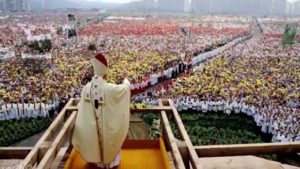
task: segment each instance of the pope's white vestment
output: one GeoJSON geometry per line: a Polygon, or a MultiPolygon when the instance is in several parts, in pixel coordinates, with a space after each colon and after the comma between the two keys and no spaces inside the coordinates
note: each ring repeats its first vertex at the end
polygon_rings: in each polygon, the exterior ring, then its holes
{"type": "Polygon", "coordinates": [[[126,137],[129,128],[130,108],[130,83],[126,78],[122,85],[118,85],[107,83],[101,76],[95,76],[90,83],[87,84],[82,90],[80,102],[72,139],[72,143],[75,149],[80,153],[84,160],[91,163],[99,163],[108,164],[114,160],[114,159],[120,151],[122,145],[126,137]]]}

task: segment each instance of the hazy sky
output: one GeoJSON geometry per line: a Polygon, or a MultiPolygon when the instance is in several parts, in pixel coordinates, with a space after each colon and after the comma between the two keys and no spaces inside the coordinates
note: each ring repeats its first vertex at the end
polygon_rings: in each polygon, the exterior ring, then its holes
{"type": "Polygon", "coordinates": [[[126,3],[134,1],[142,1],[140,0],[84,0],[87,1],[98,1],[105,2],[118,3],[126,3]]]}
{"type": "MultiPolygon", "coordinates": [[[[140,0],[81,0],[84,1],[100,1],[104,2],[119,3],[126,3],[134,1],[142,1],[140,0]]],[[[295,1],[297,0],[287,0],[291,2],[295,1]]]]}

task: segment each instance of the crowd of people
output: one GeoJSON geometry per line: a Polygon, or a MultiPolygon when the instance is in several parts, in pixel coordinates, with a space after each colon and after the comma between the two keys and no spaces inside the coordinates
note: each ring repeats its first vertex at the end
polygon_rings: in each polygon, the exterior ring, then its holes
{"type": "MultiPolygon", "coordinates": [[[[238,45],[232,49],[227,51],[210,61],[200,66],[200,68],[184,77],[178,78],[169,88],[155,89],[153,90],[157,97],[168,97],[173,99],[179,111],[191,109],[200,111],[204,113],[212,111],[217,112],[223,112],[227,114],[236,113],[244,113],[252,117],[261,128],[262,132],[273,134],[273,142],[300,141],[300,82],[299,55],[300,51],[299,44],[287,47],[283,47],[280,42],[280,38],[271,34],[265,34],[244,43],[238,45]]],[[[149,98],[147,93],[136,97],[138,103],[144,100],[144,104],[153,104],[156,102],[149,98]]]]}
{"type": "MultiPolygon", "coordinates": [[[[51,58],[41,58],[33,62],[17,57],[0,60],[0,120],[8,120],[37,117],[47,117],[58,112],[67,100],[73,97],[79,97],[82,87],[94,75],[89,60],[100,50],[107,58],[110,66],[109,81],[115,83],[121,83],[121,71],[126,67],[129,72],[133,100],[138,103],[157,105],[157,98],[165,97],[173,99],[179,111],[191,109],[207,113],[211,111],[223,112],[227,114],[236,113],[245,113],[253,118],[266,134],[271,132],[274,136],[273,141],[294,141],[300,139],[300,105],[299,44],[283,48],[280,43],[280,37],[272,34],[266,34],[240,44],[229,50],[222,51],[220,55],[205,63],[198,66],[199,55],[221,47],[241,37],[248,37],[250,33],[248,28],[249,20],[241,18],[225,19],[210,16],[208,22],[205,18],[202,25],[181,19],[174,20],[151,18],[129,21],[105,22],[88,26],[78,32],[78,37],[70,39],[62,35],[52,33],[52,43],[51,58]],[[96,50],[88,48],[93,44],[96,50]]],[[[13,24],[8,19],[2,28],[6,34],[0,33],[0,46],[12,48],[26,37],[26,33],[13,20],[13,24]]],[[[62,20],[59,16],[56,22],[62,25],[62,20]]],[[[52,23],[51,18],[47,18],[52,23]]]]}
{"type": "Polygon", "coordinates": [[[190,69],[193,58],[204,52],[210,51],[223,45],[239,37],[243,37],[249,35],[249,30],[239,27],[225,28],[199,27],[181,28],[179,24],[151,20],[147,21],[123,21],[116,23],[106,23],[106,22],[88,27],[80,32],[79,34],[84,37],[93,35],[96,38],[88,40],[95,43],[100,48],[99,50],[107,54],[111,66],[110,78],[117,83],[121,81],[120,72],[125,64],[130,74],[132,85],[132,90],[134,94],[138,93],[161,81],[165,75],[166,76],[170,77],[182,72],[182,67],[180,71],[173,71],[180,65],[190,69]]]}
{"type": "MultiPolygon", "coordinates": [[[[109,73],[110,81],[116,83],[121,82],[120,72],[125,65],[128,70],[130,75],[132,94],[137,94],[143,92],[150,87],[179,76],[182,73],[191,68],[191,59],[199,54],[225,44],[239,37],[248,35],[248,30],[241,28],[219,28],[207,27],[199,28],[195,26],[190,28],[192,36],[185,35],[177,24],[159,21],[148,20],[136,22],[138,21],[131,21],[121,22],[122,27],[118,24],[102,23],[98,25],[103,29],[98,37],[99,30],[92,25],[80,31],[78,37],[72,39],[68,39],[62,35],[52,34],[52,45],[51,58],[40,58],[35,61],[17,57],[2,60],[3,64],[0,65],[0,84],[1,88],[0,93],[1,98],[0,105],[2,112],[2,119],[17,119],[20,117],[31,117],[37,114],[46,114],[40,112],[48,112],[49,107],[58,107],[59,102],[65,102],[70,98],[79,96],[82,87],[93,75],[89,59],[98,51],[104,53],[109,61],[111,71],[109,73]],[[95,45],[97,50],[88,50],[90,44],[95,45]],[[164,29],[165,36],[159,32],[164,29]],[[129,30],[135,30],[135,32],[128,34],[129,30]],[[35,113],[27,113],[32,111],[32,106],[35,113]],[[90,29],[93,34],[88,34],[90,29]]],[[[23,34],[29,34],[33,35],[46,30],[36,27],[32,33],[28,33],[27,25],[21,24],[15,28],[12,26],[8,26],[12,31],[7,32],[7,35],[1,34],[3,40],[5,40],[21,30],[22,36],[17,35],[13,41],[15,45],[24,40],[23,34]]],[[[46,31],[47,35],[52,31],[46,31]]]]}

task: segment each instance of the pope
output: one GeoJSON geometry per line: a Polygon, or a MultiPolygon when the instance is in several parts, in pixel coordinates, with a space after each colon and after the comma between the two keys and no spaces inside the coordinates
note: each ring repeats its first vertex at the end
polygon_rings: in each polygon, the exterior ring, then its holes
{"type": "Polygon", "coordinates": [[[127,70],[124,71],[123,76],[124,80],[122,84],[119,85],[107,83],[108,78],[107,74],[108,70],[108,64],[106,59],[103,55],[99,53],[91,60],[94,70],[95,75],[89,83],[83,88],[80,99],[78,112],[72,138],[72,143],[74,147],[81,155],[84,160],[90,163],[90,164],[99,168],[117,168],[120,163],[120,153],[121,147],[128,133],[130,117],[130,83],[128,79],[128,74],[127,70]]]}

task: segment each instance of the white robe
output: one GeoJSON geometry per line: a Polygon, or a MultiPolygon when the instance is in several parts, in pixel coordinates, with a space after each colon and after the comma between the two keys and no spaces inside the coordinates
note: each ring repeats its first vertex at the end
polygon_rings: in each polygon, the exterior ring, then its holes
{"type": "Polygon", "coordinates": [[[128,132],[130,117],[130,83],[126,78],[122,85],[109,84],[101,77],[96,77],[84,87],[81,96],[80,102],[72,139],[72,143],[75,148],[87,162],[108,164],[113,161],[119,152],[128,132]],[[103,104],[99,104],[99,108],[97,110],[94,105],[96,94],[101,95],[103,94],[104,102],[103,104]]]}

